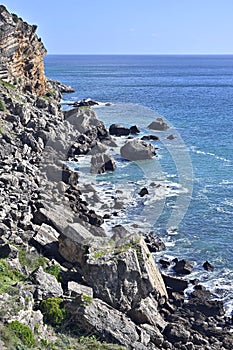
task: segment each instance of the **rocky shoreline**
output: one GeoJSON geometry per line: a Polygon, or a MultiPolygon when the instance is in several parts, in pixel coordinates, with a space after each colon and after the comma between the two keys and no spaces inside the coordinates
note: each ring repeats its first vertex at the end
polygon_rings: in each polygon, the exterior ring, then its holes
{"type": "MultiPolygon", "coordinates": [[[[43,77],[43,94],[39,83],[37,92],[33,81],[33,89],[26,89],[15,81],[0,80],[0,183],[1,187],[0,214],[0,349],[137,349],[175,349],[190,350],[194,349],[217,350],[231,349],[233,341],[232,320],[226,319],[222,303],[218,301],[196,281],[192,281],[194,290],[187,299],[184,292],[189,284],[181,276],[191,271],[189,263],[181,260],[175,262],[174,276],[161,273],[151,254],[165,248],[161,240],[145,232],[137,232],[135,227],[128,228],[118,225],[105,229],[105,224],[109,225],[109,217],[114,216],[121,207],[119,198],[114,198],[114,212],[106,208],[105,216],[98,213],[98,204],[101,200],[95,188],[82,182],[80,174],[67,167],[67,161],[80,162],[80,157],[88,154],[90,158],[89,170],[95,174],[114,170],[116,165],[110,151],[117,146],[116,137],[131,136],[121,148],[121,156],[131,161],[142,159],[150,159],[156,155],[152,145],[133,136],[141,130],[129,125],[128,131],[115,124],[109,131],[96,115],[90,106],[82,105],[63,113],[61,107],[61,93],[73,91],[60,83],[50,81],[43,77]]],[[[7,28],[6,37],[10,27],[18,23],[17,34],[23,26],[1,6],[2,29],[7,28]]],[[[167,128],[161,119],[152,124],[167,128]]],[[[163,268],[171,262],[161,261],[163,268]]],[[[138,196],[146,196],[146,188],[138,196]]],[[[36,39],[33,35],[31,45],[35,45],[36,39]]],[[[42,70],[36,79],[41,79],[42,70]]]]}

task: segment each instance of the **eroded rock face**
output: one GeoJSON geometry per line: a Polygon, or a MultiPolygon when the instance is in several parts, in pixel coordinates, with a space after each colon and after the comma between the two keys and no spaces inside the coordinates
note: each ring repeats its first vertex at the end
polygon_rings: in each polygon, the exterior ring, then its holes
{"type": "Polygon", "coordinates": [[[24,91],[28,91],[37,95],[44,95],[46,91],[46,78],[44,74],[44,64],[43,59],[46,53],[46,50],[43,44],[36,34],[37,27],[34,25],[30,25],[14,14],[10,14],[2,4],[0,7],[0,78],[12,84],[16,85],[24,91]]]}
{"type": "Polygon", "coordinates": [[[122,311],[128,311],[138,307],[142,299],[146,298],[152,293],[156,298],[167,296],[166,289],[160,273],[155,264],[154,260],[149,251],[143,238],[139,236],[135,242],[135,237],[123,240],[121,244],[115,247],[113,251],[105,252],[104,248],[98,251],[91,249],[84,267],[83,268],[83,274],[87,284],[93,288],[95,295],[114,307],[122,311]]]}

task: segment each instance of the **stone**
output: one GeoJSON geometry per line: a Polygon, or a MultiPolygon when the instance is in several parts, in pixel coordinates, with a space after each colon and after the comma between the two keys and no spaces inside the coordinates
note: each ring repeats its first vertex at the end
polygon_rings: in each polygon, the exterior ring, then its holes
{"type": "Polygon", "coordinates": [[[130,310],[129,310],[127,314],[132,320],[134,322],[139,325],[144,324],[149,324],[153,326],[155,326],[162,331],[165,327],[166,323],[162,317],[159,313],[158,308],[158,302],[152,296],[148,296],[147,298],[140,300],[140,302],[130,310]]]}
{"type": "Polygon", "coordinates": [[[152,159],[155,155],[155,150],[153,146],[152,145],[138,139],[135,139],[128,141],[121,147],[120,152],[122,157],[128,160],[135,161],[148,159],[152,159]]]}
{"type": "Polygon", "coordinates": [[[34,297],[38,300],[42,300],[47,298],[60,297],[63,295],[63,291],[61,285],[57,280],[56,277],[48,273],[44,272],[43,268],[40,265],[40,267],[33,271],[30,276],[30,279],[36,287],[35,290],[34,297]]]}
{"type": "Polygon", "coordinates": [[[144,188],[141,189],[139,193],[138,193],[140,197],[144,197],[144,196],[149,194],[148,189],[144,187],[144,188]]]}
{"type": "Polygon", "coordinates": [[[116,124],[112,124],[109,128],[109,131],[110,135],[119,136],[128,136],[130,133],[130,129],[126,127],[116,124]]]}
{"type": "Polygon", "coordinates": [[[73,215],[71,211],[66,207],[62,205],[57,205],[53,204],[55,205],[49,205],[51,206],[46,205],[45,208],[40,208],[34,213],[33,222],[38,225],[40,225],[44,223],[56,229],[59,233],[64,231],[69,224],[73,222],[73,215]]]}
{"type": "Polygon", "coordinates": [[[174,267],[173,268],[174,271],[178,274],[184,275],[186,274],[190,274],[192,272],[193,268],[193,267],[190,262],[187,261],[183,259],[184,260],[177,261],[174,267]]]}
{"type": "Polygon", "coordinates": [[[165,259],[161,258],[160,260],[159,258],[159,263],[161,264],[164,269],[166,269],[171,265],[170,261],[169,261],[165,259]]]}
{"type": "Polygon", "coordinates": [[[100,299],[94,298],[95,299],[85,301],[82,300],[80,304],[75,300],[73,303],[67,303],[66,306],[72,314],[74,324],[81,334],[95,334],[99,339],[125,346],[129,349],[138,349],[147,350],[150,342],[150,336],[145,337],[145,330],[144,332],[144,342],[141,341],[140,333],[143,333],[125,314],[114,309],[100,299]]]}
{"type": "Polygon", "coordinates": [[[161,131],[167,130],[169,127],[167,123],[162,119],[164,118],[158,117],[157,119],[148,125],[148,128],[151,129],[161,131]]]}
{"type": "Polygon", "coordinates": [[[35,246],[40,250],[42,249],[48,253],[46,254],[52,255],[56,254],[58,249],[58,241],[59,233],[52,227],[48,225],[43,223],[33,237],[32,240],[35,246]]]}
{"type": "Polygon", "coordinates": [[[68,261],[72,263],[76,262],[82,265],[85,258],[84,254],[86,253],[86,245],[91,244],[89,243],[94,241],[94,237],[91,232],[84,227],[84,226],[79,223],[75,223],[69,226],[63,232],[59,240],[59,251],[62,257],[68,261]]]}
{"type": "Polygon", "coordinates": [[[158,296],[167,297],[166,289],[160,273],[150,253],[142,236],[132,236],[131,240],[127,237],[118,243],[120,244],[111,250],[100,248],[97,250],[89,249],[89,253],[83,271],[84,278],[89,286],[93,288],[94,295],[106,302],[110,305],[122,311],[129,311],[135,303],[139,303],[143,299],[147,298],[152,293],[158,296]]]}
{"type": "Polygon", "coordinates": [[[204,263],[203,264],[203,268],[207,271],[214,271],[214,266],[207,261],[204,263]]]}
{"type": "Polygon", "coordinates": [[[159,139],[159,137],[155,135],[143,135],[145,136],[141,137],[141,140],[145,140],[158,141],[159,139]]]}
{"type": "Polygon", "coordinates": [[[152,232],[142,235],[144,236],[144,239],[150,252],[154,253],[162,251],[166,248],[164,243],[161,238],[157,236],[152,232]]]}
{"type": "Polygon", "coordinates": [[[85,286],[76,282],[72,281],[68,281],[68,285],[67,287],[69,294],[70,292],[72,296],[74,294],[79,295],[83,295],[88,296],[92,298],[93,298],[93,289],[87,286],[85,286]]]}
{"type": "Polygon", "coordinates": [[[134,125],[130,127],[130,134],[139,134],[140,132],[140,130],[137,125],[134,125]]]}
{"type": "Polygon", "coordinates": [[[12,259],[16,259],[18,256],[18,249],[12,245],[8,244],[5,244],[0,246],[0,258],[3,259],[7,258],[12,259]]]}
{"type": "Polygon", "coordinates": [[[165,329],[164,332],[164,334],[169,341],[174,344],[175,343],[180,341],[183,343],[185,343],[189,341],[191,335],[189,331],[184,329],[184,327],[183,325],[178,323],[179,324],[168,324],[165,329]]]}
{"type": "Polygon", "coordinates": [[[107,171],[114,171],[116,167],[116,164],[114,159],[110,156],[104,153],[105,154],[97,154],[91,157],[91,173],[101,174],[107,171]]]}
{"type": "Polygon", "coordinates": [[[183,292],[187,287],[188,289],[188,281],[182,279],[167,275],[163,274],[162,275],[162,276],[166,286],[177,292],[183,292]]]}

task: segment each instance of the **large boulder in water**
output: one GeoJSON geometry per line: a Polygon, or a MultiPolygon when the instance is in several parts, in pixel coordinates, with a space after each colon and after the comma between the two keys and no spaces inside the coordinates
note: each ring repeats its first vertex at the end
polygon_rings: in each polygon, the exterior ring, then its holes
{"type": "Polygon", "coordinates": [[[151,129],[161,131],[167,130],[169,127],[167,123],[160,117],[157,118],[157,119],[148,125],[148,128],[151,129]]]}
{"type": "Polygon", "coordinates": [[[92,156],[91,161],[91,172],[94,173],[99,174],[103,173],[107,171],[114,171],[116,167],[115,160],[110,156],[104,153],[102,154],[97,154],[92,156]]]}
{"type": "Polygon", "coordinates": [[[109,129],[109,131],[110,135],[119,136],[128,136],[130,133],[130,129],[121,125],[113,124],[112,124],[109,129]]]}
{"type": "Polygon", "coordinates": [[[127,142],[126,143],[126,144],[121,147],[120,152],[122,157],[128,160],[135,161],[139,160],[152,159],[155,155],[155,151],[154,146],[143,141],[138,139],[134,139],[127,142]]]}

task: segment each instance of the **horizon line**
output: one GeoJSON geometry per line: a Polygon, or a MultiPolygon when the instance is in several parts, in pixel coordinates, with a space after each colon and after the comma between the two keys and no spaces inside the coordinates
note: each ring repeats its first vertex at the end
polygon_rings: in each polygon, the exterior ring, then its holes
{"type": "Polygon", "coordinates": [[[78,55],[82,56],[87,55],[99,56],[103,55],[108,56],[130,56],[170,56],[196,56],[233,56],[233,52],[231,53],[47,53],[46,56],[51,55],[65,55],[69,56],[74,55],[78,55]]]}

